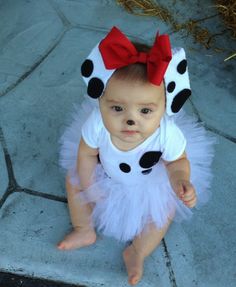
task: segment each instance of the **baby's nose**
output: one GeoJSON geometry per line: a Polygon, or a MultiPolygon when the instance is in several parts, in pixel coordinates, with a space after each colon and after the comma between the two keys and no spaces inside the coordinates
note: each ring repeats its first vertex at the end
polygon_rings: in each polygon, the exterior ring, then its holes
{"type": "Polygon", "coordinates": [[[132,120],[127,120],[126,124],[127,122],[127,125],[133,126],[131,125],[135,125],[135,122],[132,120]]]}

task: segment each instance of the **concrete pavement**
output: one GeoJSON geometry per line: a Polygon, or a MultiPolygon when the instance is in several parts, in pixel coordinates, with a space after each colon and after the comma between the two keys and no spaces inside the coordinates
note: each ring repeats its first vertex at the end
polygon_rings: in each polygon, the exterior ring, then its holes
{"type": "MultiPolygon", "coordinates": [[[[96,244],[80,250],[65,252],[59,252],[54,245],[70,230],[70,224],[66,201],[63,175],[58,166],[58,140],[69,118],[73,103],[79,103],[85,90],[80,74],[80,65],[92,47],[115,25],[133,39],[152,43],[157,29],[162,33],[171,33],[172,46],[181,46],[185,47],[188,58],[193,96],[186,106],[187,111],[198,116],[210,133],[217,137],[216,155],[213,163],[214,179],[212,187],[213,198],[205,207],[196,212],[191,222],[179,225],[173,224],[161,245],[146,262],[144,277],[138,286],[184,287],[189,286],[209,287],[236,286],[236,214],[235,210],[236,198],[236,182],[235,178],[236,156],[235,144],[236,140],[235,59],[224,63],[224,60],[235,47],[235,42],[227,33],[217,37],[215,45],[225,49],[220,53],[211,49],[207,50],[182,31],[173,33],[168,25],[153,17],[140,17],[128,14],[116,1],[108,0],[95,1],[75,0],[12,0],[6,1],[0,0],[0,271],[93,287],[104,286],[127,286],[127,277],[121,256],[124,245],[100,235],[96,244]]],[[[186,21],[188,17],[203,18],[217,13],[211,1],[170,1],[161,1],[171,10],[179,21],[186,21]]],[[[224,30],[224,26],[218,16],[202,23],[214,33],[224,30]]]]}

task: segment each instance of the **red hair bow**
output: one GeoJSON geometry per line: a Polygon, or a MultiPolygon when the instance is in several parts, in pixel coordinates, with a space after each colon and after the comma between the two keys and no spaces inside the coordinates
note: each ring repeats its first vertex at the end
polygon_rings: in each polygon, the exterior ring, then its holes
{"type": "Polygon", "coordinates": [[[154,44],[149,53],[142,52],[138,52],[134,46],[126,36],[117,28],[113,27],[111,31],[107,35],[99,44],[99,49],[101,53],[105,67],[108,69],[115,69],[130,65],[138,62],[147,64],[147,70],[148,78],[151,83],[155,85],[160,85],[163,79],[165,72],[172,57],[171,48],[168,34],[159,36],[157,32],[156,38],[154,44]]]}

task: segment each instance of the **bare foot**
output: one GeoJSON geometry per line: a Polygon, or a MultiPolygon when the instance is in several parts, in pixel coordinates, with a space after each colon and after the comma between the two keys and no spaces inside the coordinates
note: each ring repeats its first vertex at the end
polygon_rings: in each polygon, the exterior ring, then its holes
{"type": "Polygon", "coordinates": [[[143,272],[143,268],[144,258],[140,255],[138,254],[133,245],[132,243],[131,245],[126,248],[123,253],[123,257],[126,267],[128,275],[128,281],[130,285],[136,285],[140,280],[142,276],[143,272]]]}
{"type": "Polygon", "coordinates": [[[96,234],[94,230],[90,228],[86,227],[78,227],[80,228],[76,228],[69,234],[59,243],[57,244],[57,248],[61,250],[68,250],[75,249],[90,245],[96,242],[96,234]]]}

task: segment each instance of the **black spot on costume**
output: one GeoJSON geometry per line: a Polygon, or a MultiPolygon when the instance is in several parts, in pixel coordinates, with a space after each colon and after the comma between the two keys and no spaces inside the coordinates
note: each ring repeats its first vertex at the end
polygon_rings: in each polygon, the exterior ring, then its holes
{"type": "Polygon", "coordinates": [[[88,85],[87,92],[89,96],[95,99],[100,97],[102,95],[104,88],[104,84],[101,79],[97,78],[93,77],[95,78],[90,79],[88,83],[88,85]]]}
{"type": "Polygon", "coordinates": [[[131,167],[127,164],[125,163],[121,163],[119,166],[121,171],[123,171],[125,173],[129,173],[131,171],[131,167]]]}
{"type": "Polygon", "coordinates": [[[82,76],[88,78],[86,77],[90,77],[93,72],[94,68],[93,62],[91,60],[87,59],[83,62],[83,63],[81,67],[81,72],[82,76]]]}
{"type": "Polygon", "coordinates": [[[152,170],[152,168],[145,170],[142,171],[142,174],[146,175],[150,173],[152,170]]]}
{"type": "Polygon", "coordinates": [[[189,89],[185,89],[181,91],[177,94],[173,100],[171,107],[172,112],[175,113],[179,112],[179,111],[185,102],[189,97],[191,94],[191,90],[189,89]]]}
{"type": "Polygon", "coordinates": [[[141,158],[139,162],[139,165],[143,168],[150,168],[156,164],[157,164],[162,154],[162,152],[158,151],[149,151],[151,152],[146,152],[141,158]]]}
{"type": "Polygon", "coordinates": [[[174,81],[170,82],[167,86],[167,91],[170,93],[172,93],[174,90],[176,86],[175,82],[174,81]]]}
{"type": "Polygon", "coordinates": [[[186,72],[187,68],[187,60],[185,59],[183,60],[178,64],[177,69],[178,73],[183,74],[186,72]]]}

